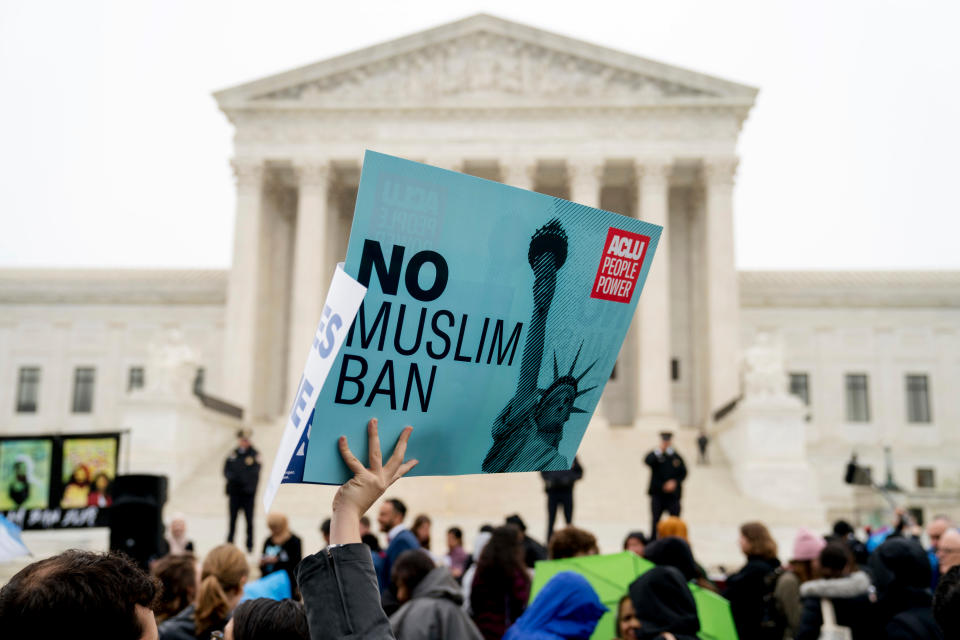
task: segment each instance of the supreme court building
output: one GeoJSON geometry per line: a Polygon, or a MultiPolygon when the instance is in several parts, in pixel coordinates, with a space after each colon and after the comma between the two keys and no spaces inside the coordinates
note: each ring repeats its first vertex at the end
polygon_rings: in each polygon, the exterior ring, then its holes
{"type": "MultiPolygon", "coordinates": [[[[229,272],[0,269],[0,433],[131,429],[129,470],[170,474],[174,505],[198,518],[222,509],[217,496],[202,497],[219,484],[219,463],[240,420],[209,416],[189,397],[195,368],[203,368],[204,390],[244,409],[243,423],[254,426],[268,458],[276,446],[336,262],[344,260],[364,149],[387,153],[595,206],[661,225],[666,229],[623,350],[579,454],[586,470],[578,516],[593,527],[607,552],[628,529],[646,528],[644,456],[661,428],[677,429],[678,445],[692,466],[694,439],[701,428],[712,437],[713,465],[692,470],[683,506],[698,549],[708,557],[744,519],[764,519],[789,538],[798,523],[820,526],[831,516],[864,517],[878,508],[874,494],[842,484],[843,466],[853,450],[881,481],[889,447],[902,503],[924,515],[957,509],[960,476],[960,274],[953,272],[738,272],[735,267],[733,209],[738,137],[758,89],[483,15],[476,16],[214,93],[220,108],[235,128],[236,220],[233,261],[229,272]],[[91,400],[76,411],[80,368],[91,400]]],[[[518,510],[540,529],[542,489],[536,473],[506,477],[416,478],[404,482],[404,498],[442,524],[474,525],[518,510]]],[[[282,500],[280,505],[312,531],[315,512],[282,500]]]]}

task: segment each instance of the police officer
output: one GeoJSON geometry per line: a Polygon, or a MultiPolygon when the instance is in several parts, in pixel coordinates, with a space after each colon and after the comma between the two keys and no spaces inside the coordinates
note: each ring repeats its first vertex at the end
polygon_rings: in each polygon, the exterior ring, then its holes
{"type": "Polygon", "coordinates": [[[229,529],[227,541],[233,544],[235,533],[235,526],[239,510],[243,510],[246,522],[246,548],[249,554],[253,549],[253,521],[254,499],[256,493],[261,465],[260,455],[250,442],[251,431],[247,430],[237,431],[238,445],[226,460],[224,466],[224,475],[226,479],[226,493],[229,498],[229,529]]]}
{"type": "Polygon", "coordinates": [[[681,508],[682,484],[687,472],[683,459],[672,447],[672,432],[662,432],[660,446],[649,453],[644,460],[651,470],[650,482],[648,492],[651,501],[652,529],[650,540],[657,539],[657,524],[664,511],[674,516],[679,516],[681,508]]]}

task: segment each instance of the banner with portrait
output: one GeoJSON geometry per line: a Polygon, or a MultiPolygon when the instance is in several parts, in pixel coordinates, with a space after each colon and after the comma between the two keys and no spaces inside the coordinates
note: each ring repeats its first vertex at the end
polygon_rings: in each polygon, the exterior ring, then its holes
{"type": "Polygon", "coordinates": [[[0,510],[7,519],[23,529],[40,529],[106,526],[106,508],[112,504],[112,486],[118,470],[119,432],[69,435],[9,436],[0,437],[0,510]]]}

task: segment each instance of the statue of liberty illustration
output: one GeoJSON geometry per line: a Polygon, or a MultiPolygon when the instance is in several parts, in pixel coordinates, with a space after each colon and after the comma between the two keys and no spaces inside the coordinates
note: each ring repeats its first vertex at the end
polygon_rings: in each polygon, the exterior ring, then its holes
{"type": "Polygon", "coordinates": [[[555,352],[553,356],[553,382],[545,389],[537,388],[542,363],[547,319],[556,289],[557,274],[567,258],[567,235],[558,219],[553,219],[534,233],[529,246],[528,261],[534,273],[533,296],[533,311],[523,350],[515,395],[501,411],[492,428],[493,444],[487,453],[482,466],[483,471],[487,473],[540,470],[568,470],[572,462],[560,454],[558,448],[562,439],[564,426],[572,413],[586,413],[574,405],[575,400],[597,387],[579,389],[580,382],[597,362],[590,363],[578,376],[574,372],[582,347],[582,342],[567,373],[560,375],[555,352]]]}

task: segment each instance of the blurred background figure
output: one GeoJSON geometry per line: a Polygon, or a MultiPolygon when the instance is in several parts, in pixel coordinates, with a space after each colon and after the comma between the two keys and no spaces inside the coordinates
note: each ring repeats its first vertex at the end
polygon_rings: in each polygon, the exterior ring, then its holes
{"type": "Polygon", "coordinates": [[[267,517],[267,524],[271,535],[264,541],[262,553],[259,564],[263,576],[279,571],[284,571],[288,574],[295,599],[298,596],[296,585],[296,569],[302,559],[302,544],[301,539],[290,531],[287,517],[279,513],[270,513],[267,517]]]}
{"type": "Polygon", "coordinates": [[[548,550],[548,559],[553,560],[599,554],[597,539],[593,534],[585,530],[570,525],[556,532],[550,540],[548,550]]]}
{"type": "Polygon", "coordinates": [[[567,470],[541,472],[547,499],[547,511],[548,515],[546,539],[548,543],[552,536],[558,507],[562,507],[565,521],[568,526],[572,524],[574,504],[573,492],[575,483],[583,478],[583,470],[576,455],[571,469],[567,470]]]}
{"type": "Polygon", "coordinates": [[[582,575],[567,571],[556,574],[547,582],[524,613],[506,632],[503,640],[574,640],[588,638],[592,635],[600,618],[608,611],[589,582],[582,575]]]}
{"type": "Polygon", "coordinates": [[[623,543],[623,550],[632,552],[639,556],[643,557],[645,547],[647,543],[646,536],[641,532],[635,531],[628,534],[623,543]]]}
{"type": "Polygon", "coordinates": [[[695,602],[688,586],[681,573],[675,568],[658,566],[649,570],[630,584],[628,593],[640,628],[628,627],[637,639],[672,638],[676,640],[696,640],[700,625],[695,602]]]}
{"type": "Polygon", "coordinates": [[[229,498],[229,525],[227,539],[228,543],[234,543],[236,522],[238,514],[242,509],[246,525],[246,547],[248,554],[253,552],[253,534],[254,500],[258,485],[261,462],[260,454],[253,446],[250,440],[251,432],[245,429],[237,431],[237,445],[225,461],[223,472],[226,482],[226,493],[229,498]]]}
{"type": "Polygon", "coordinates": [[[462,530],[458,527],[450,527],[447,532],[447,540],[448,552],[445,558],[446,563],[449,567],[452,576],[459,581],[466,570],[468,565],[471,561],[471,557],[463,547],[463,537],[462,530]]]}
{"type": "Polygon", "coordinates": [[[514,526],[521,533],[521,540],[524,551],[523,559],[526,566],[532,569],[535,565],[536,561],[547,559],[547,549],[540,543],[526,534],[527,527],[519,514],[515,514],[506,518],[505,524],[514,526]]]}
{"type": "MultiPolygon", "coordinates": [[[[777,580],[774,590],[774,597],[785,628],[784,637],[793,637],[799,627],[802,609],[800,590],[801,585],[816,577],[815,564],[827,543],[822,537],[804,528],[800,528],[795,537],[792,554],[785,571],[777,580]]],[[[839,541],[835,543],[846,549],[845,543],[839,541]]],[[[850,554],[851,563],[854,560],[850,554]]]]}
{"type": "Polygon", "coordinates": [[[187,537],[187,527],[186,518],[184,514],[178,512],[174,514],[170,521],[166,534],[164,538],[167,546],[165,553],[175,555],[194,552],[194,542],[187,537]]]}
{"type": "Polygon", "coordinates": [[[172,554],[163,557],[153,564],[150,571],[159,581],[162,588],[157,602],[153,608],[158,625],[179,613],[192,604],[196,598],[199,579],[197,560],[192,554],[172,554]]]}
{"type": "Polygon", "coordinates": [[[513,524],[495,528],[478,559],[470,596],[470,605],[473,620],[486,640],[500,640],[509,626],[519,618],[525,609],[530,595],[531,579],[523,560],[524,552],[521,533],[513,524]]]}
{"type": "Polygon", "coordinates": [[[436,567],[424,550],[409,550],[400,555],[393,567],[391,579],[401,606],[390,617],[390,625],[397,640],[429,640],[433,638],[454,638],[468,640],[482,640],[482,636],[474,623],[462,608],[463,596],[460,588],[446,567],[436,567]]]}
{"type": "Polygon", "coordinates": [[[775,637],[782,637],[784,624],[778,617],[771,596],[778,578],[784,572],[777,557],[777,545],[766,526],[759,522],[747,522],[740,527],[739,546],[747,561],[739,571],[728,577],[723,595],[730,601],[731,609],[740,640],[765,640],[775,637]]]}

